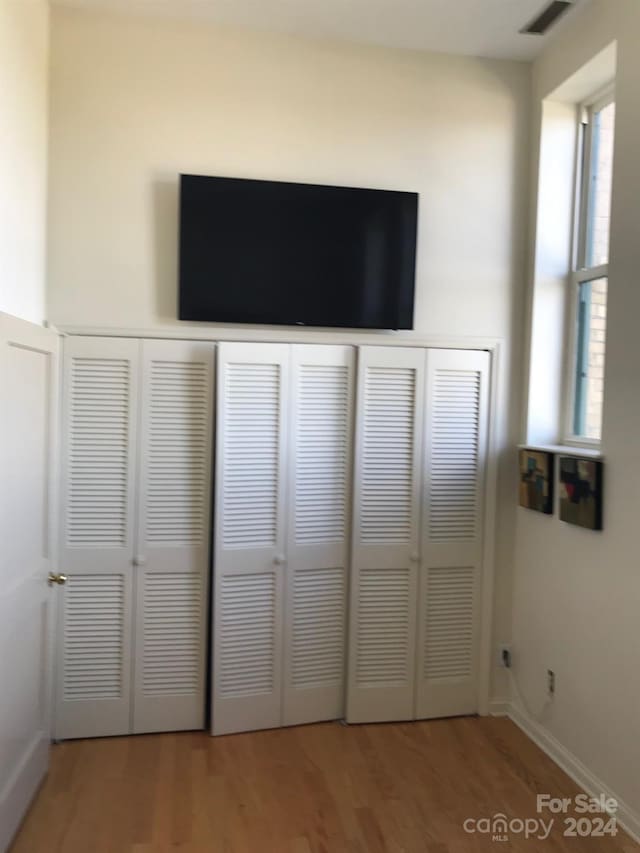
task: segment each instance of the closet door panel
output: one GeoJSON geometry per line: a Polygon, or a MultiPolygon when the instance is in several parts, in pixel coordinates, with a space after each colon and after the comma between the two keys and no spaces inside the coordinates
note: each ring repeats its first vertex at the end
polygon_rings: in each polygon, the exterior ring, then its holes
{"type": "Polygon", "coordinates": [[[281,722],[282,690],[282,637],[285,537],[285,460],[289,349],[288,345],[224,343],[218,349],[213,628],[213,734],[219,734],[280,726],[281,722]]]}
{"type": "Polygon", "coordinates": [[[134,704],[133,729],[136,733],[204,728],[205,705],[205,673],[210,532],[211,455],[214,377],[214,344],[166,340],[142,343],[142,378],[140,394],[140,452],[138,506],[138,532],[134,562],[136,598],[134,704]]]}
{"type": "Polygon", "coordinates": [[[289,725],[343,717],[344,712],[347,575],[349,543],[354,351],[352,347],[299,345],[291,347],[291,394],[289,411],[287,588],[285,614],[283,723],[289,725]]]}
{"type": "Polygon", "coordinates": [[[414,711],[417,576],[418,564],[422,435],[425,351],[420,348],[364,347],[359,350],[354,478],[354,506],[347,716],[349,722],[412,719],[414,711]]]}
{"type": "Polygon", "coordinates": [[[61,487],[60,571],[69,576],[66,585],[60,588],[57,642],[56,737],[61,739],[123,734],[130,732],[130,688],[132,641],[132,576],[137,382],[140,344],[135,340],[69,337],[64,340],[61,487]]]}
{"type": "Polygon", "coordinates": [[[478,668],[484,481],[486,457],[489,386],[489,353],[477,351],[429,350],[427,357],[426,392],[425,467],[422,562],[421,569],[416,712],[418,718],[477,713],[478,668]]]}

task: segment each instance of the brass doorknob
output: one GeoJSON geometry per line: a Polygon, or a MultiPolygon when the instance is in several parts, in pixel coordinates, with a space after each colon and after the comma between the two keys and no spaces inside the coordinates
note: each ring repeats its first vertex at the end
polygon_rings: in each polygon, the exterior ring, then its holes
{"type": "Polygon", "coordinates": [[[50,587],[54,584],[63,585],[67,582],[67,575],[63,574],[58,574],[50,572],[48,576],[48,583],[50,587]]]}

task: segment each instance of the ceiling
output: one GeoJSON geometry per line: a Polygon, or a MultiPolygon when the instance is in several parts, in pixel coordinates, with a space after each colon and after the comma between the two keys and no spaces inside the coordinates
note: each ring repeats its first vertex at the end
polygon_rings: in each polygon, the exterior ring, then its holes
{"type": "Polygon", "coordinates": [[[52,0],[52,4],[78,7],[89,10],[101,9],[213,21],[255,28],[405,48],[431,50],[465,55],[524,60],[533,59],[554,35],[591,0],[575,0],[575,5],[546,36],[523,35],[518,32],[547,5],[548,0],[52,0]]]}

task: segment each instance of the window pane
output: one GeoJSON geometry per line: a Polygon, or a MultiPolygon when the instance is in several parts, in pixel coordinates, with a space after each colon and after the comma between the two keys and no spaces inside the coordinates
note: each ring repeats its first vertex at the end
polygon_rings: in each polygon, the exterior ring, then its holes
{"type": "Polygon", "coordinates": [[[577,315],[576,382],[574,421],[574,435],[597,440],[601,439],[604,381],[606,329],[607,288],[608,280],[604,278],[584,283],[579,286],[577,315]]]}
{"type": "Polygon", "coordinates": [[[587,268],[609,263],[609,241],[614,142],[615,114],[615,103],[611,103],[602,109],[594,113],[592,120],[593,124],[586,243],[586,256],[585,263],[587,268]]]}

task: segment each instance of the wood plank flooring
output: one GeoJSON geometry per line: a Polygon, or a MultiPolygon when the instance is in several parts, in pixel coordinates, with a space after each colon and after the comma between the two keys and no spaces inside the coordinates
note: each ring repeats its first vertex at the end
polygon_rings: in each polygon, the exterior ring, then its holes
{"type": "Polygon", "coordinates": [[[511,818],[536,817],[536,792],[571,798],[580,792],[573,782],[507,719],[466,718],[415,723],[343,727],[334,723],[215,738],[201,732],[66,742],[53,748],[51,771],[12,848],[12,853],[286,853],[460,853],[468,851],[605,851],[630,853],[640,848],[620,831],[616,838],[565,838],[560,818],[545,841],[510,832],[508,841],[492,841],[490,835],[467,834],[462,827],[465,819],[489,818],[500,812],[511,818]]]}

